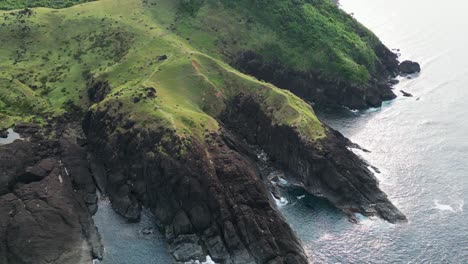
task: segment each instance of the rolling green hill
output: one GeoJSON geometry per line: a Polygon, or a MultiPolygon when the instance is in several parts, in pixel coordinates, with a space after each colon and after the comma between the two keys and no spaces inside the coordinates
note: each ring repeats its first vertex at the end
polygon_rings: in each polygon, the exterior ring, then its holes
{"type": "Polygon", "coordinates": [[[105,101],[92,107],[119,105],[118,111],[132,112],[137,116],[153,117],[167,126],[189,131],[203,131],[205,127],[216,129],[216,119],[228,99],[239,93],[258,93],[266,110],[273,108],[276,122],[302,127],[310,134],[321,135],[320,125],[311,108],[296,96],[238,72],[226,64],[234,61],[237,54],[247,50],[261,55],[267,61],[279,62],[287,68],[300,72],[313,71],[324,80],[342,80],[352,83],[366,83],[375,74],[379,59],[374,50],[381,44],[374,35],[327,0],[268,1],[186,0],[104,0],[82,4],[83,0],[58,1],[32,0],[2,2],[1,8],[6,9],[42,6],[54,8],[80,4],[66,9],[52,9],[42,8],[2,11],[0,63],[0,104],[1,126],[6,127],[18,120],[34,120],[39,122],[48,117],[60,115],[68,111],[79,109],[85,111],[94,104],[88,100],[87,92],[92,79],[103,80],[110,84],[111,90],[105,101]],[[140,100],[149,86],[157,90],[157,98],[140,100]]]}
{"type": "Polygon", "coordinates": [[[166,21],[182,36],[189,38],[195,46],[207,52],[221,54],[222,57],[233,57],[239,52],[246,50],[252,50],[262,55],[269,61],[276,60],[298,71],[304,71],[311,70],[322,73],[330,77],[361,83],[367,82],[375,72],[375,66],[378,59],[373,49],[381,42],[373,34],[327,0],[270,1],[258,0],[253,1],[245,0],[236,1],[222,0],[189,0],[178,4],[178,13],[173,21],[166,21]]]}
{"type": "Polygon", "coordinates": [[[200,136],[205,132],[218,129],[217,117],[224,109],[226,101],[240,93],[255,94],[263,108],[271,113],[274,122],[297,127],[312,139],[323,136],[324,132],[311,107],[297,97],[288,92],[238,72],[208,52],[204,53],[192,45],[190,41],[180,37],[165,26],[164,19],[172,19],[180,11],[171,0],[154,3],[136,0],[104,0],[57,10],[42,8],[0,12],[4,22],[0,29],[1,60],[0,65],[0,110],[2,127],[7,127],[20,120],[32,120],[38,122],[77,109],[104,108],[116,114],[127,113],[141,126],[147,125],[172,128],[181,134],[192,134],[200,136]],[[88,99],[88,88],[92,80],[106,81],[111,88],[104,100],[95,104],[88,99]],[[165,17],[156,15],[162,10],[168,10],[165,17]],[[156,90],[155,94],[147,96],[149,90],[156,90]]]}

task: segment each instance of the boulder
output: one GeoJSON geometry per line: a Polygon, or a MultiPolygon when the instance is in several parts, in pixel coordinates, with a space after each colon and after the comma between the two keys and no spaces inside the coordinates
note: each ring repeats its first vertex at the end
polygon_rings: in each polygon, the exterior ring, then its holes
{"type": "Polygon", "coordinates": [[[186,261],[195,260],[199,260],[203,258],[204,258],[204,254],[203,250],[201,246],[197,244],[187,243],[182,243],[177,246],[172,253],[173,257],[178,261],[184,262],[186,261]]]}
{"type": "Polygon", "coordinates": [[[413,95],[409,93],[402,90],[399,91],[403,94],[404,97],[413,97],[413,95]]]}
{"type": "Polygon", "coordinates": [[[395,85],[399,83],[399,80],[395,79],[390,79],[388,82],[389,85],[395,85]]]}
{"type": "Polygon", "coordinates": [[[401,75],[406,75],[418,73],[422,70],[421,69],[420,65],[416,62],[415,62],[407,60],[402,62],[399,65],[399,71],[401,75]]]}
{"type": "Polygon", "coordinates": [[[9,133],[7,130],[0,130],[0,138],[7,138],[9,133]]]}

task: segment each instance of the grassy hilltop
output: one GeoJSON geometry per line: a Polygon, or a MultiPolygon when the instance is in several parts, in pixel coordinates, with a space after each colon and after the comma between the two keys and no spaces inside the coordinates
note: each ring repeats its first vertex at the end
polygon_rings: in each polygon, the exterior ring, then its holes
{"type": "Polygon", "coordinates": [[[173,1],[103,0],[58,10],[42,8],[0,12],[2,23],[0,29],[1,60],[0,65],[0,127],[7,127],[20,120],[42,122],[47,118],[80,109],[85,112],[89,107],[105,109],[116,115],[125,113],[140,126],[153,126],[173,129],[181,135],[201,136],[207,131],[212,131],[218,128],[216,117],[223,111],[226,101],[239,93],[254,94],[264,110],[270,112],[275,123],[296,126],[307,136],[313,139],[324,136],[324,130],[310,106],[297,97],[288,92],[240,73],[209,53],[203,53],[188,40],[171,31],[162,20],[169,20],[186,13],[173,1]],[[91,79],[108,82],[111,90],[104,100],[96,104],[89,101],[87,92],[91,79]],[[157,94],[148,95],[154,89],[157,94]]]}
{"type": "MultiPolygon", "coordinates": [[[[366,83],[375,72],[375,65],[378,59],[374,51],[375,47],[380,43],[377,37],[351,17],[339,9],[328,0],[278,0],[274,1],[262,0],[184,0],[179,6],[180,13],[172,20],[166,20],[165,23],[170,24],[174,30],[184,37],[188,37],[195,46],[207,52],[221,54],[221,57],[234,57],[238,51],[251,50],[263,55],[269,61],[277,60],[291,68],[300,71],[312,71],[323,74],[327,78],[345,80],[357,83],[366,83]]],[[[165,17],[158,13],[158,17],[165,17]]]]}
{"type": "Polygon", "coordinates": [[[345,80],[356,83],[365,82],[374,74],[377,58],[373,49],[379,42],[375,36],[326,0],[229,1],[222,0],[103,0],[90,2],[82,0],[30,0],[26,1],[2,1],[0,8],[9,9],[43,6],[49,8],[18,9],[11,11],[0,11],[0,58],[0,127],[8,127],[20,120],[42,122],[47,118],[73,111],[85,111],[90,107],[106,109],[116,114],[130,113],[134,121],[141,121],[141,125],[151,124],[173,128],[181,133],[201,135],[218,127],[216,119],[223,110],[227,101],[239,93],[255,94],[263,108],[270,113],[276,123],[298,127],[304,134],[313,139],[324,135],[323,129],[310,106],[290,93],[240,73],[226,64],[235,54],[244,50],[252,50],[270,60],[278,60],[289,67],[301,71],[312,70],[328,78],[345,80]],[[111,89],[104,101],[95,104],[88,99],[88,87],[95,80],[108,83],[111,89]],[[146,95],[152,89],[156,89],[156,97],[146,95]],[[64,7],[73,4],[80,4],[64,9],[48,9],[64,7]]]}

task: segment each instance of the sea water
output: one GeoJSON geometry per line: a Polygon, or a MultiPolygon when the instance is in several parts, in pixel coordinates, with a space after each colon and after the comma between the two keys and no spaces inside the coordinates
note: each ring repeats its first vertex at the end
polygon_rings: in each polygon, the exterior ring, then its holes
{"type": "Polygon", "coordinates": [[[400,96],[396,100],[386,103],[382,108],[359,112],[345,111],[319,114],[322,120],[372,153],[356,152],[381,171],[377,175],[382,188],[394,203],[408,218],[408,223],[393,225],[378,219],[369,219],[361,216],[358,224],[354,224],[326,202],[309,196],[299,199],[303,194],[289,194],[289,203],[279,208],[304,243],[307,253],[315,263],[468,263],[468,209],[465,204],[468,200],[468,2],[463,0],[432,1],[422,0],[340,0],[341,7],[369,28],[389,47],[401,53],[401,59],[410,59],[420,62],[423,70],[419,75],[401,79],[394,92],[400,96]],[[400,90],[411,93],[414,97],[402,97],[400,90]]]}

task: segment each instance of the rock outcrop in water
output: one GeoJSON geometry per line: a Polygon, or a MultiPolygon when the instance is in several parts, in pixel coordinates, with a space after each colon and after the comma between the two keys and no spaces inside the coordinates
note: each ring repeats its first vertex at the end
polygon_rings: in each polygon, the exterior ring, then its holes
{"type": "Polygon", "coordinates": [[[0,138],[7,138],[8,136],[8,131],[6,130],[0,130],[0,138]]]}
{"type": "Polygon", "coordinates": [[[390,202],[385,194],[379,189],[377,180],[365,162],[348,149],[352,144],[338,132],[327,127],[327,137],[316,142],[305,140],[294,128],[278,125],[272,125],[271,121],[252,97],[240,95],[232,101],[227,111],[223,114],[222,119],[229,129],[235,131],[251,144],[259,146],[266,151],[275,163],[280,165],[294,177],[288,181],[299,186],[311,194],[324,197],[337,207],[351,216],[355,213],[360,213],[367,216],[375,215],[393,223],[406,220],[405,216],[390,202]]]}
{"type": "Polygon", "coordinates": [[[59,142],[51,138],[51,131],[46,131],[34,125],[20,124],[14,129],[27,140],[19,140],[7,145],[0,145],[0,238],[0,264],[11,264],[24,263],[28,264],[47,263],[91,263],[93,259],[102,257],[102,247],[100,243],[100,238],[87,207],[92,201],[86,201],[86,196],[81,195],[81,187],[77,182],[89,176],[86,172],[86,158],[79,155],[79,148],[76,142],[59,142]]]}
{"type": "Polygon", "coordinates": [[[408,75],[418,73],[421,71],[421,67],[420,67],[419,63],[407,60],[402,62],[399,65],[399,70],[402,75],[408,75]]]}

